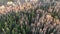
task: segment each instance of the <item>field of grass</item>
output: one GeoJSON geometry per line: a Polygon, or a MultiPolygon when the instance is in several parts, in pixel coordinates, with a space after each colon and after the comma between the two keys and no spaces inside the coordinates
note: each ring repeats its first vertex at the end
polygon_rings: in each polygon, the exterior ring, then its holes
{"type": "MultiPolygon", "coordinates": [[[[44,8],[42,5],[41,7],[37,7],[33,9],[29,9],[29,10],[23,10],[23,11],[20,11],[20,10],[16,13],[16,12],[14,12],[13,10],[5,14],[2,14],[0,15],[0,34],[60,34],[60,10],[57,11],[57,9],[56,9],[58,7],[55,6],[52,8],[52,6],[45,6],[44,8]],[[55,8],[56,7],[56,8],[55,8]]],[[[60,8],[58,8],[59,10],[60,8]]]]}

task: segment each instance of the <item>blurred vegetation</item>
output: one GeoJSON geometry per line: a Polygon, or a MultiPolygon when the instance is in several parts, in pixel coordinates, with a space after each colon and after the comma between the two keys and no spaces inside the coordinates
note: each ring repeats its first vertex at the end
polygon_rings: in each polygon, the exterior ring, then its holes
{"type": "Polygon", "coordinates": [[[54,19],[59,19],[60,20],[60,12],[56,12],[54,10],[51,12],[48,11],[49,6],[50,7],[50,5],[47,5],[47,6],[42,6],[38,8],[38,7],[34,9],[31,9],[26,11],[26,10],[23,10],[23,11],[18,11],[18,13],[15,13],[14,11],[11,11],[10,12],[4,15],[4,14],[2,14],[0,15],[0,34],[52,34],[53,33],[53,34],[59,34],[59,32],[60,30],[59,29],[60,29],[60,27],[59,26],[60,26],[60,24],[59,25],[57,23],[56,26],[54,24],[55,24],[54,19]],[[45,16],[46,14],[50,13],[49,17],[51,15],[53,18],[52,21],[47,21],[47,20],[45,16]],[[41,9],[42,11],[40,11],[38,9],[41,9]],[[40,23],[39,26],[37,24],[40,23]],[[43,22],[41,21],[43,19],[43,22]],[[44,18],[42,18],[44,16],[44,18]],[[32,26],[32,24],[34,25],[32,26]],[[54,26],[52,27],[52,26],[54,26]],[[34,30],[34,29],[36,29],[34,30]],[[43,10],[44,10],[44,11],[43,10]],[[47,12],[47,13],[46,12],[47,12]],[[45,14],[46,13],[46,14],[45,14]],[[46,28],[47,27],[47,28],[46,28]],[[46,28],[46,29],[45,28],[46,28]],[[44,29],[45,29],[45,30],[44,29]],[[33,31],[32,31],[33,30],[33,31]]]}

